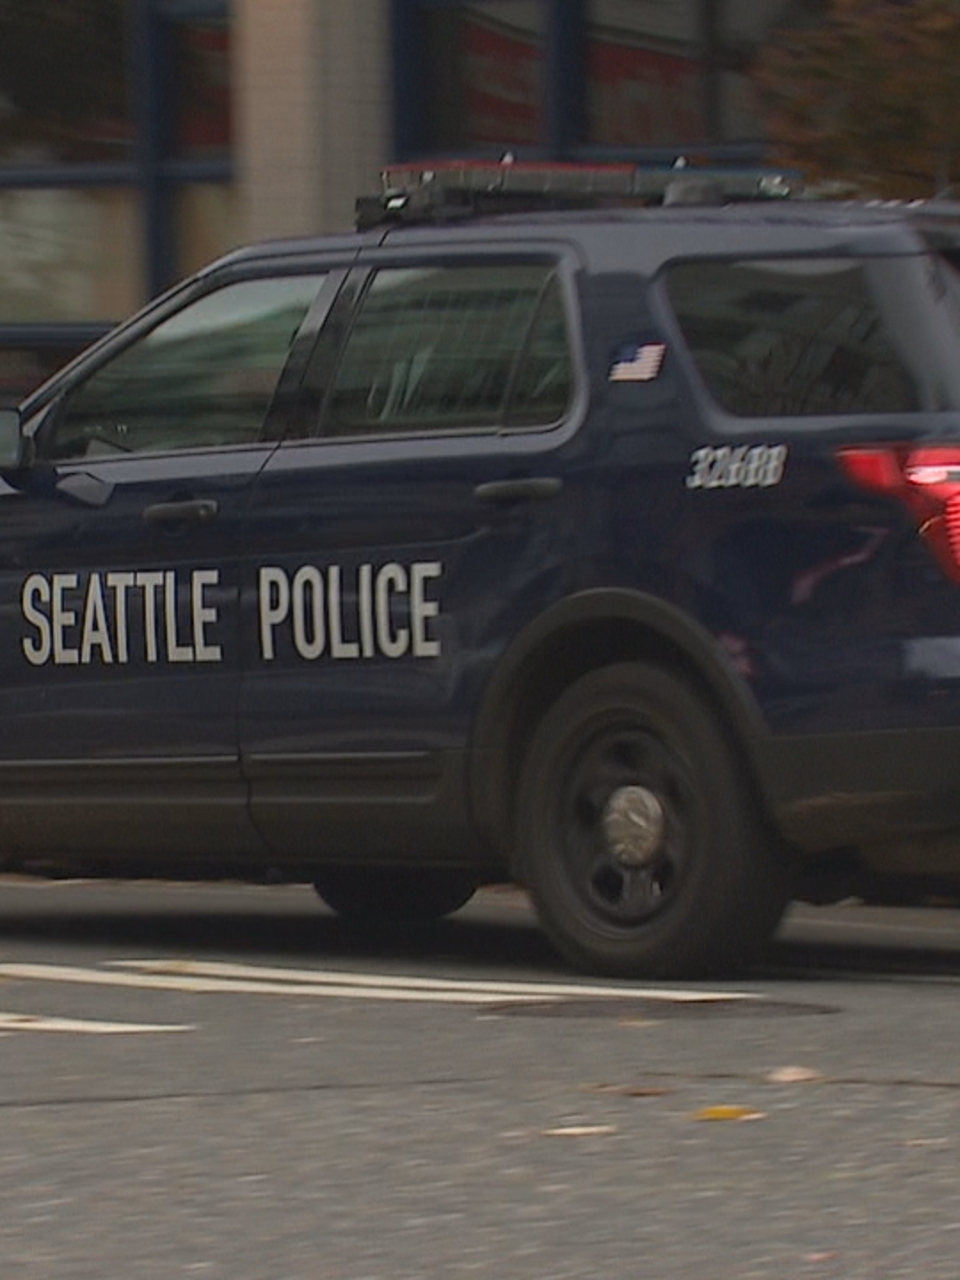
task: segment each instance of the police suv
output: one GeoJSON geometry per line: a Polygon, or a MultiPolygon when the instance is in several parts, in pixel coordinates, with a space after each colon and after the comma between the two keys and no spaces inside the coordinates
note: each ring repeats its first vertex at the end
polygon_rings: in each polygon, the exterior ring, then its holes
{"type": "Polygon", "coordinates": [[[451,165],[390,173],[383,196],[361,204],[359,234],[246,248],[214,264],[123,325],[0,420],[0,856],[4,870],[163,877],[273,877],[313,884],[329,906],[356,922],[387,926],[444,916],[488,881],[525,884],[548,934],[571,963],[608,975],[688,976],[740,964],[770,935],[789,897],[849,893],[907,901],[960,886],[960,205],[887,206],[797,199],[777,176],[672,174],[668,183],[629,168],[451,165]]]}

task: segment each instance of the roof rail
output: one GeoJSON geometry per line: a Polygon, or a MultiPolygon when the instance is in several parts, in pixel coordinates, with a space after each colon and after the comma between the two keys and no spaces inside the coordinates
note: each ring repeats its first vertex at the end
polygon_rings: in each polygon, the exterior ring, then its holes
{"type": "Polygon", "coordinates": [[[782,199],[800,194],[803,185],[794,174],[763,168],[739,169],[689,166],[682,159],[669,169],[645,169],[629,163],[585,164],[516,161],[508,154],[502,161],[458,160],[393,165],[382,171],[380,194],[358,198],[356,205],[356,226],[361,231],[386,224],[442,222],[502,213],[569,209],[686,204],[717,205],[736,201],[782,199]]]}

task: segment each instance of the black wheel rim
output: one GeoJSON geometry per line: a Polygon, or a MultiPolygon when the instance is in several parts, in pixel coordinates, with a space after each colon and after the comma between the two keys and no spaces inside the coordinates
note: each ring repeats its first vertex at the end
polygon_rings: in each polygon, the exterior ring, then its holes
{"type": "Polygon", "coordinates": [[[654,731],[632,724],[605,726],[579,743],[561,777],[563,788],[560,799],[560,842],[566,880],[581,909],[610,929],[627,930],[646,924],[668,909],[678,894],[690,862],[697,808],[690,766],[654,731]],[[655,845],[634,862],[625,859],[611,843],[604,824],[613,796],[635,788],[655,798],[662,822],[655,845]]]}

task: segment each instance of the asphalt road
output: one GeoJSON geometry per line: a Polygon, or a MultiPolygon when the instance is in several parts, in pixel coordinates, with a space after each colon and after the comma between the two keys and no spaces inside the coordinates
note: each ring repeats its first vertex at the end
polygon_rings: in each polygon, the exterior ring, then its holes
{"type": "Polygon", "coordinates": [[[357,940],[301,888],[43,884],[0,880],[0,1275],[5,1280],[269,1280],[405,1280],[475,1276],[511,1280],[614,1277],[714,1280],[837,1278],[957,1280],[960,1266],[960,912],[886,912],[854,906],[792,912],[763,965],[737,983],[658,987],[589,982],[563,968],[538,933],[520,895],[485,893],[452,920],[416,940],[357,940]]]}

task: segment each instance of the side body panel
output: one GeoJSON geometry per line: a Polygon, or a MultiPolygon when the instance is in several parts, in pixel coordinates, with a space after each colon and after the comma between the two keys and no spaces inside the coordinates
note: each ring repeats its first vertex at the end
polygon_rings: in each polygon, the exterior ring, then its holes
{"type": "MultiPolygon", "coordinates": [[[[241,704],[241,747],[254,819],[280,858],[387,859],[485,861],[489,856],[472,821],[467,790],[467,751],[484,688],[510,638],[556,598],[576,590],[582,490],[576,470],[586,393],[581,379],[567,418],[557,427],[527,431],[468,428],[382,437],[294,439],[282,445],[257,482],[249,518],[256,542],[246,577],[241,608],[245,668],[241,704]]],[[[363,257],[364,266],[413,269],[449,259],[384,251],[363,257]]],[[[577,332],[570,252],[539,248],[563,262],[569,324],[577,332]]]]}
{"type": "Polygon", "coordinates": [[[239,766],[237,719],[240,673],[239,601],[244,517],[254,479],[277,445],[309,345],[310,325],[323,297],[324,263],[276,260],[205,275],[134,319],[36,395],[27,428],[38,457],[0,485],[0,857],[15,863],[42,857],[121,867],[183,859],[214,865],[257,857],[266,852],[249,816],[247,788],[239,766]]]}
{"type": "MultiPolygon", "coordinates": [[[[484,762],[476,761],[473,791],[482,821],[502,831],[517,760],[504,733],[519,686],[538,681],[544,661],[559,665],[564,651],[550,627],[574,641],[590,628],[614,659],[634,654],[679,665],[723,715],[768,808],[787,837],[810,850],[895,839],[907,833],[960,828],[960,589],[937,560],[911,512],[900,499],[865,492],[851,481],[838,460],[840,448],[873,443],[960,440],[960,414],[867,412],[805,417],[772,414],[737,419],[721,410],[707,392],[658,285],[626,272],[587,276],[583,283],[584,332],[592,395],[579,476],[582,487],[576,579],[583,595],[561,603],[512,645],[492,686],[477,729],[484,762]],[[623,379],[612,376],[620,353],[660,348],[662,360],[623,379]]],[[[722,257],[726,247],[719,241],[697,247],[722,257]]]]}
{"type": "Polygon", "coordinates": [[[115,459],[38,469],[24,478],[23,487],[0,491],[0,615],[4,639],[0,662],[0,842],[7,857],[40,851],[139,856],[252,852],[258,844],[249,822],[236,748],[236,701],[239,678],[237,541],[248,488],[267,451],[252,448],[233,455],[188,455],[152,460],[115,459]],[[152,521],[144,515],[159,504],[194,500],[217,504],[210,522],[152,521]]]}

